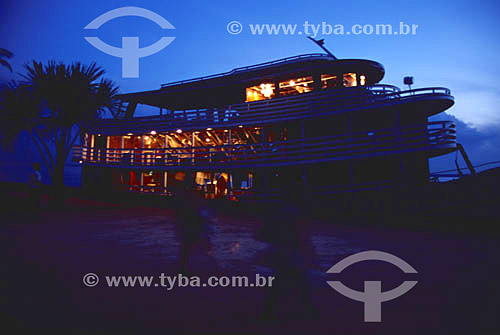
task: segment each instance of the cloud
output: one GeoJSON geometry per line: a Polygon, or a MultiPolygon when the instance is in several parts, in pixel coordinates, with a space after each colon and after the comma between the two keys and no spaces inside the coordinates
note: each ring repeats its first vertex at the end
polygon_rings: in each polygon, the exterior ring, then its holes
{"type": "Polygon", "coordinates": [[[427,65],[420,67],[416,67],[418,82],[418,87],[447,87],[451,89],[451,93],[455,98],[455,105],[446,112],[454,116],[470,127],[484,133],[488,133],[493,129],[500,130],[500,89],[497,84],[500,70],[495,67],[488,70],[483,69],[484,65],[476,63],[472,65],[470,64],[461,69],[457,70],[454,65],[448,65],[444,64],[437,74],[436,69],[431,68],[427,65]]]}
{"type": "Polygon", "coordinates": [[[482,132],[488,132],[494,128],[500,129],[500,113],[499,109],[500,103],[500,93],[493,89],[473,90],[464,91],[466,90],[457,89],[455,94],[457,98],[455,106],[449,110],[449,113],[465,123],[470,127],[478,130],[482,132]]]}

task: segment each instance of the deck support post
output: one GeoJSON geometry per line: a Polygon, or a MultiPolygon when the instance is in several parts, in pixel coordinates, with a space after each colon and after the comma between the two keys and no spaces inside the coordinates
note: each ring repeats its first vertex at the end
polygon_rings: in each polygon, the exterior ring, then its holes
{"type": "Polygon", "coordinates": [[[169,143],[168,140],[169,135],[166,133],[165,132],[164,143],[164,148],[163,153],[164,163],[167,164],[168,164],[167,156],[168,156],[167,152],[168,144],[169,143]]]}
{"type": "MultiPolygon", "coordinates": [[[[301,125],[301,134],[302,144],[301,146],[302,154],[304,153],[304,149],[305,131],[304,120],[302,120],[301,125]]],[[[301,169],[302,175],[302,183],[304,187],[306,186],[307,182],[306,168],[303,164],[301,169]]]]}
{"type": "Polygon", "coordinates": [[[144,155],[144,135],[141,135],[141,148],[140,159],[140,163],[142,166],[145,162],[144,155]]]}
{"type": "Polygon", "coordinates": [[[122,165],[124,154],[124,135],[121,135],[120,138],[121,139],[120,147],[121,151],[120,149],[119,159],[120,165],[122,165]]]}
{"type": "Polygon", "coordinates": [[[195,138],[194,131],[192,131],[191,138],[191,152],[192,164],[194,167],[195,163],[195,153],[194,144],[195,138]]]}
{"type": "Polygon", "coordinates": [[[231,197],[231,192],[233,187],[232,182],[233,184],[233,180],[231,172],[228,172],[227,190],[227,198],[230,199],[231,197]]]}
{"type": "Polygon", "coordinates": [[[137,107],[137,102],[129,102],[126,109],[125,114],[125,118],[133,118],[135,111],[137,107]]]}
{"type": "Polygon", "coordinates": [[[168,177],[167,173],[169,172],[165,171],[163,173],[164,176],[163,181],[163,192],[161,193],[166,193],[167,189],[167,183],[168,177]]]}
{"type": "Polygon", "coordinates": [[[104,152],[105,152],[105,156],[104,158],[105,162],[108,162],[108,153],[110,150],[110,136],[106,136],[106,148],[104,152]]]}
{"type": "Polygon", "coordinates": [[[227,140],[228,148],[228,159],[230,165],[231,162],[231,150],[232,152],[231,143],[231,129],[229,129],[228,132],[228,142],[227,140]]]}
{"type": "Polygon", "coordinates": [[[140,191],[143,192],[144,192],[144,175],[142,170],[139,171],[140,175],[140,191]]]}

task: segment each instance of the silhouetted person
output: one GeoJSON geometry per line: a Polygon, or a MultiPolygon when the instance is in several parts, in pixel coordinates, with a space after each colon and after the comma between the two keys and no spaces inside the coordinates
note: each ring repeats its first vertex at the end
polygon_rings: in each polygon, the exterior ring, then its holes
{"type": "Polygon", "coordinates": [[[265,319],[270,320],[283,316],[292,317],[309,317],[314,313],[313,308],[310,275],[310,268],[314,257],[314,253],[303,216],[300,210],[300,202],[288,196],[285,201],[275,204],[268,204],[266,217],[258,234],[259,239],[269,244],[267,258],[272,268],[274,279],[272,287],[268,288],[262,313],[265,319]]]}
{"type": "Polygon", "coordinates": [[[179,261],[179,273],[191,272],[188,266],[189,260],[195,250],[210,247],[210,242],[209,235],[210,229],[208,219],[203,215],[200,195],[195,191],[190,183],[182,182],[178,182],[174,187],[174,195],[176,205],[179,215],[177,222],[176,232],[177,238],[180,244],[179,261]]]}
{"type": "Polygon", "coordinates": [[[216,187],[217,193],[217,198],[223,198],[226,190],[227,188],[227,182],[223,175],[221,174],[217,177],[216,181],[217,181],[216,187]]]}

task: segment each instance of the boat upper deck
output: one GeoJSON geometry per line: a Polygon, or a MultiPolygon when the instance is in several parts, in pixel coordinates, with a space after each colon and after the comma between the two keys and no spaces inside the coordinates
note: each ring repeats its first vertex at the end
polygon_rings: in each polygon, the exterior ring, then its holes
{"type": "Polygon", "coordinates": [[[220,128],[225,129],[242,126],[258,126],[294,120],[315,118],[338,114],[364,110],[383,110],[389,108],[401,108],[402,103],[409,112],[417,108],[423,109],[428,116],[442,112],[454,104],[454,99],[448,88],[427,88],[402,91],[395,86],[387,85],[372,85],[374,86],[355,87],[318,91],[266,100],[248,102],[225,106],[218,108],[210,108],[173,111],[169,114],[119,119],[102,119],[92,123],[87,128],[91,132],[113,135],[126,134],[130,132],[137,133],[147,133],[153,130],[159,131],[194,130],[204,129],[208,127],[216,129],[220,128]]]}
{"type": "Polygon", "coordinates": [[[314,84],[320,84],[322,79],[326,86],[327,79],[320,76],[328,74],[336,78],[335,82],[341,85],[342,74],[363,75],[363,85],[372,85],[380,82],[385,73],[384,67],[379,63],[374,61],[358,59],[335,59],[325,54],[306,54],[234,69],[230,71],[213,75],[163,84],[160,89],[147,91],[123,94],[118,97],[122,100],[134,104],[141,104],[174,110],[182,109],[205,108],[209,106],[219,106],[238,103],[245,101],[245,90],[254,85],[265,83],[272,85],[276,84],[276,93],[279,94],[279,82],[297,78],[302,79],[301,83],[309,84],[311,89],[314,84]]]}

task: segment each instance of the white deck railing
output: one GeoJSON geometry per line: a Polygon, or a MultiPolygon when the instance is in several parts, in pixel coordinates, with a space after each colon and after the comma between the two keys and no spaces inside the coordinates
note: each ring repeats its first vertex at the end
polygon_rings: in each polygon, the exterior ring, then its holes
{"type": "Polygon", "coordinates": [[[137,133],[147,133],[153,130],[157,131],[196,130],[207,128],[227,128],[240,126],[254,126],[264,123],[269,123],[325,116],[350,111],[365,109],[375,109],[390,104],[405,103],[410,101],[432,97],[453,100],[449,90],[445,88],[428,88],[400,91],[397,87],[388,85],[369,86],[345,88],[306,93],[297,95],[232,105],[222,108],[176,111],[168,115],[163,115],[122,119],[106,119],[97,121],[89,125],[90,131],[111,135],[125,134],[130,132],[137,133]]]}
{"type": "Polygon", "coordinates": [[[455,125],[448,121],[431,122],[427,125],[416,125],[409,127],[378,130],[343,135],[308,138],[287,141],[203,147],[166,148],[148,149],[101,149],[77,146],[73,148],[73,160],[92,164],[125,167],[155,167],[199,168],[277,166],[340,160],[412,151],[428,151],[430,156],[443,151],[447,152],[455,150],[456,146],[455,125]]]}

